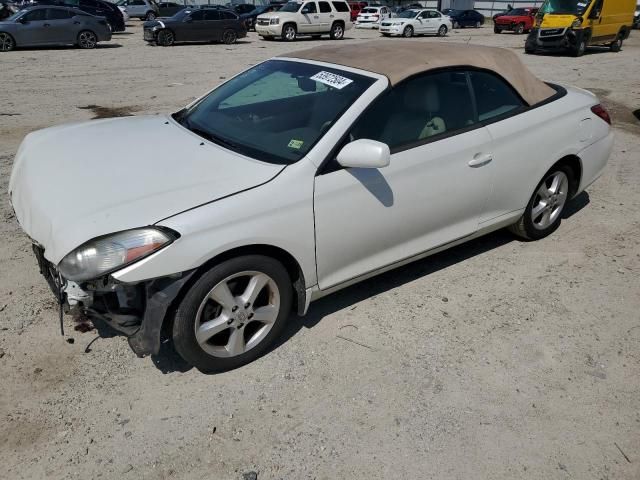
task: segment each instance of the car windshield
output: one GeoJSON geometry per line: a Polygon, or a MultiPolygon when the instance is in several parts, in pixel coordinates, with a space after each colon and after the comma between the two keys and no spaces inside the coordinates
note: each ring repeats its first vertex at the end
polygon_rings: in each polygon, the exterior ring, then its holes
{"type": "Polygon", "coordinates": [[[376,8],[365,8],[361,10],[361,13],[368,14],[373,14],[378,13],[378,9],[376,8]]]}
{"type": "Polygon", "coordinates": [[[571,0],[546,0],[540,9],[543,14],[564,14],[581,15],[585,12],[591,1],[571,0]]]}
{"type": "Polygon", "coordinates": [[[405,10],[397,15],[398,18],[415,18],[418,12],[413,10],[405,10]]]}
{"type": "Polygon", "coordinates": [[[280,11],[285,12],[296,12],[301,8],[302,4],[303,3],[293,2],[287,2],[280,10],[280,11]]]}
{"type": "Polygon", "coordinates": [[[267,162],[289,164],[296,162],[306,154],[333,124],[374,82],[373,78],[333,68],[292,61],[270,60],[250,69],[217,88],[193,106],[174,115],[175,119],[183,126],[206,139],[239,153],[267,162]]]}
{"type": "Polygon", "coordinates": [[[516,8],[509,11],[506,13],[510,16],[520,16],[527,15],[527,11],[524,9],[520,8],[516,8]]]}
{"type": "Polygon", "coordinates": [[[446,10],[442,13],[444,13],[450,16],[455,16],[461,14],[462,12],[461,10],[449,9],[451,10],[446,10]]]}

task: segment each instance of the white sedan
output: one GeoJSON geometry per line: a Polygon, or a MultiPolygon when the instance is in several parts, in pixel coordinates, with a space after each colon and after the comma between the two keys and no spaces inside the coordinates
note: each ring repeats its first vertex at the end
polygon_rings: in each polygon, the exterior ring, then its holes
{"type": "Polygon", "coordinates": [[[244,364],[267,352],[283,329],[292,311],[304,316],[312,301],[359,281],[504,227],[529,240],[544,238],[558,228],[568,201],[591,184],[602,173],[614,143],[607,112],[591,92],[537,80],[510,50],[457,44],[377,42],[307,49],[253,66],[174,114],[98,120],[50,128],[27,135],[16,156],[8,190],[17,220],[31,239],[40,268],[56,295],[72,309],[105,321],[128,336],[131,347],[140,357],[158,352],[164,331],[184,359],[205,372],[228,370],[244,364]]]}
{"type": "Polygon", "coordinates": [[[355,24],[355,28],[379,28],[381,22],[387,19],[391,18],[391,10],[385,6],[376,6],[372,7],[366,7],[361,10],[357,17],[355,24]]]}
{"type": "Polygon", "coordinates": [[[415,35],[431,34],[440,36],[444,36],[453,28],[449,17],[436,10],[430,9],[428,10],[407,10],[400,13],[397,17],[386,20],[381,23],[379,30],[384,36],[398,36],[411,37],[415,35]]]}

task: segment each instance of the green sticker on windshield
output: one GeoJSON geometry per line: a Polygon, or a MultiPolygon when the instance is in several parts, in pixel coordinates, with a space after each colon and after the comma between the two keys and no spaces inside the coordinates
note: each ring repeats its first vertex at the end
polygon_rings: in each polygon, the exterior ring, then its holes
{"type": "Polygon", "coordinates": [[[302,146],[304,142],[301,140],[297,140],[293,139],[289,142],[288,146],[289,148],[300,149],[302,146]]]}

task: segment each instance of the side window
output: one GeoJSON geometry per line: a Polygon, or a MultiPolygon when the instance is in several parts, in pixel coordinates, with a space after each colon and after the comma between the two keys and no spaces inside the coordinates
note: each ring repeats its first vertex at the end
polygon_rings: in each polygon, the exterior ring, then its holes
{"type": "Polygon", "coordinates": [[[429,13],[428,11],[424,11],[420,14],[419,18],[421,19],[425,19],[429,17],[429,13]]]}
{"type": "Polygon", "coordinates": [[[316,4],[315,2],[309,2],[305,3],[302,10],[306,12],[308,14],[313,14],[317,13],[317,9],[316,4]]]}
{"type": "Polygon", "coordinates": [[[470,77],[476,101],[479,122],[493,118],[524,106],[523,102],[511,87],[505,81],[491,73],[476,71],[470,71],[470,77]]]}
{"type": "Polygon", "coordinates": [[[223,13],[216,10],[212,9],[208,9],[204,11],[204,20],[209,21],[216,21],[221,19],[221,13],[223,13]]]}
{"type": "Polygon", "coordinates": [[[130,0],[129,3],[129,5],[134,6],[144,6],[145,4],[146,3],[142,0],[130,0]]]}
{"type": "Polygon", "coordinates": [[[429,18],[439,18],[440,16],[437,12],[433,11],[429,11],[428,13],[429,18]]]}
{"type": "Polygon", "coordinates": [[[237,16],[231,12],[225,11],[221,11],[220,14],[220,18],[223,20],[236,20],[237,18],[237,16]]]}
{"type": "Polygon", "coordinates": [[[412,78],[401,83],[375,102],[360,118],[352,129],[351,134],[353,139],[366,138],[386,143],[392,150],[420,143],[429,138],[465,128],[475,123],[472,101],[465,72],[452,71],[424,75],[412,78]]]}
{"type": "Polygon", "coordinates": [[[95,2],[91,0],[80,0],[79,5],[82,7],[90,8],[94,8],[94,9],[99,7],[99,5],[95,2]]]}
{"type": "Polygon", "coordinates": [[[46,10],[44,9],[39,9],[30,12],[25,15],[24,18],[25,20],[30,22],[33,21],[41,21],[45,20],[46,16],[46,10]]]}
{"type": "Polygon", "coordinates": [[[47,9],[47,19],[52,20],[62,20],[71,18],[73,15],[70,11],[61,9],[47,9]]]}
{"type": "Polygon", "coordinates": [[[331,12],[331,8],[328,2],[322,1],[318,3],[319,7],[320,13],[329,13],[331,12]]]}
{"type": "MultiPolygon", "coordinates": [[[[334,9],[338,12],[349,12],[349,7],[347,3],[345,2],[333,2],[334,9]]],[[[359,7],[355,9],[359,10],[359,7]]]]}
{"type": "Polygon", "coordinates": [[[200,10],[192,13],[191,12],[190,18],[194,21],[199,21],[204,20],[205,14],[206,13],[202,10],[200,10]]]}

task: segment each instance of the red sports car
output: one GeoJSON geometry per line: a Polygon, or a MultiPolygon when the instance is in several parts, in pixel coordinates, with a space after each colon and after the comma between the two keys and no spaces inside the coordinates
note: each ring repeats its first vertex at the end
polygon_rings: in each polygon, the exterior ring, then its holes
{"type": "Polygon", "coordinates": [[[512,10],[505,14],[494,19],[494,33],[498,34],[505,30],[512,31],[517,34],[522,34],[529,31],[534,27],[535,17],[539,9],[537,8],[517,8],[512,10]]]}

